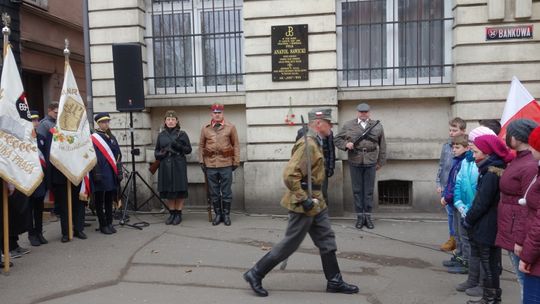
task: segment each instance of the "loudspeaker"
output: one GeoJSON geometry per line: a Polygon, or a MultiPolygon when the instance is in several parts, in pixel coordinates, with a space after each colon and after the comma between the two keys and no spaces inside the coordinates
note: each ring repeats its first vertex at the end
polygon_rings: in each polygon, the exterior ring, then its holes
{"type": "Polygon", "coordinates": [[[141,111],[145,109],[143,79],[141,44],[129,43],[112,44],[115,85],[116,97],[116,107],[117,111],[124,112],[141,111]]]}

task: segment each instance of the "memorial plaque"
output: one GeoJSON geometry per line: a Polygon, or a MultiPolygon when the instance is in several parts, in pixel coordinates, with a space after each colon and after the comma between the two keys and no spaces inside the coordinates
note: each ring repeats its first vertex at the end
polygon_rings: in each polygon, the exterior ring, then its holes
{"type": "Polygon", "coordinates": [[[308,24],[294,25],[272,26],[272,81],[293,81],[308,80],[308,24]]]}

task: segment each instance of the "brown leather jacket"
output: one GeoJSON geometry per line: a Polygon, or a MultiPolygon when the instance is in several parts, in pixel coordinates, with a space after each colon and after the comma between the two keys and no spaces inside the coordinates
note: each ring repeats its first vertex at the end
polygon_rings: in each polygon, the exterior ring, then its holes
{"type": "Polygon", "coordinates": [[[215,130],[210,123],[202,127],[199,143],[199,162],[210,168],[219,168],[231,166],[239,166],[240,162],[240,149],[237,131],[234,125],[224,120],[222,125],[216,130],[215,130]]]}

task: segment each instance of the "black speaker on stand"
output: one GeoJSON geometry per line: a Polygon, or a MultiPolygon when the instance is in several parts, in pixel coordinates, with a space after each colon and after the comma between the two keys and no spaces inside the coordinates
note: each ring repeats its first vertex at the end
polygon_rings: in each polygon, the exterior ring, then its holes
{"type": "MultiPolygon", "coordinates": [[[[131,200],[129,193],[133,197],[131,201],[134,210],[137,211],[154,197],[158,199],[168,211],[168,207],[154,190],[142,177],[136,170],[135,165],[135,156],[140,154],[140,149],[135,149],[134,142],[133,111],[143,111],[145,106],[144,99],[144,91],[142,61],[141,45],[134,43],[124,43],[122,44],[113,44],[112,47],[114,72],[116,101],[116,109],[120,112],[129,112],[130,120],[129,126],[132,169],[130,173],[124,188],[121,192],[121,197],[125,199],[124,204],[124,210],[120,224],[124,226],[126,210],[131,200]],[[137,176],[151,192],[152,196],[139,205],[137,199],[137,176]],[[127,189],[129,189],[128,195],[125,195],[127,189]]],[[[134,227],[139,229],[141,227],[134,227]]]]}

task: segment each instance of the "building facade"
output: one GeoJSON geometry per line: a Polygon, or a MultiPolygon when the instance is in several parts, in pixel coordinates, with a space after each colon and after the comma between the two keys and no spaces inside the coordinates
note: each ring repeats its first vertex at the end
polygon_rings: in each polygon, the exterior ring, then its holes
{"type": "MultiPolygon", "coordinates": [[[[146,168],[153,159],[153,144],[162,124],[165,111],[174,108],[179,114],[182,127],[189,135],[194,148],[188,170],[190,185],[189,206],[204,206],[203,176],[199,167],[196,150],[201,127],[210,120],[209,107],[214,102],[225,103],[225,117],[237,126],[241,143],[241,168],[235,171],[233,208],[256,213],[284,213],[278,203],[284,190],[281,175],[290,153],[302,116],[314,107],[324,106],[333,108],[337,132],[344,122],[355,117],[355,105],[366,101],[372,106],[372,116],[384,125],[388,148],[388,164],[378,171],[375,195],[378,209],[393,211],[408,208],[430,211],[440,209],[435,188],[435,178],[441,146],[447,139],[448,119],[460,115],[473,129],[479,119],[500,119],[512,75],[517,76],[534,96],[540,94],[540,47],[538,35],[523,39],[487,40],[488,28],[524,26],[538,27],[540,16],[540,1],[524,0],[311,0],[300,1],[274,0],[91,0],[89,4],[91,62],[94,110],[114,112],[113,126],[125,153],[129,153],[128,114],[116,112],[112,48],[114,43],[136,43],[142,46],[146,110],[134,113],[135,144],[143,153],[136,157],[138,171],[149,181],[155,181],[146,168]],[[293,73],[307,61],[302,80],[280,81],[276,68],[272,61],[279,61],[275,31],[295,25],[303,26],[307,31],[305,45],[307,57],[293,56],[286,60],[284,70],[293,73]]],[[[339,152],[334,176],[330,180],[330,211],[337,215],[354,210],[346,153],[339,152]]]]}

